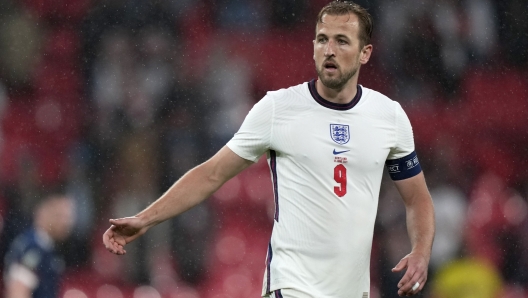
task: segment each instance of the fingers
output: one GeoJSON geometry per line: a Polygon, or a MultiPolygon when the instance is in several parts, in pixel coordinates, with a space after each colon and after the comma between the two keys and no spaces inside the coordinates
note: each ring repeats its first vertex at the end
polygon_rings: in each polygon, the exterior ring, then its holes
{"type": "Polygon", "coordinates": [[[398,263],[398,265],[391,271],[395,272],[399,272],[406,268],[406,272],[398,284],[398,296],[411,296],[420,292],[423,288],[427,280],[427,261],[423,258],[411,256],[407,256],[398,263]]]}
{"type": "Polygon", "coordinates": [[[103,245],[104,243],[106,249],[111,252],[118,255],[122,255],[126,254],[126,250],[124,250],[123,244],[121,244],[116,240],[116,236],[117,236],[113,230],[117,227],[113,225],[103,234],[103,245]]]}
{"type": "Polygon", "coordinates": [[[426,277],[423,273],[419,272],[415,272],[411,273],[411,271],[407,271],[407,272],[398,284],[398,296],[411,296],[421,291],[426,281],[426,277]]]}
{"type": "Polygon", "coordinates": [[[407,258],[403,258],[392,270],[392,272],[399,272],[406,268],[407,267],[407,263],[408,259],[407,258]]]}
{"type": "Polygon", "coordinates": [[[103,238],[103,242],[106,248],[112,253],[121,255],[126,253],[123,247],[128,243],[134,240],[146,232],[148,228],[144,226],[140,219],[136,217],[125,217],[127,218],[110,219],[111,227],[104,233],[103,238]]]}
{"type": "Polygon", "coordinates": [[[127,224],[127,222],[126,218],[121,218],[117,219],[109,219],[110,224],[111,224],[117,227],[117,226],[121,226],[127,224]]]}
{"type": "Polygon", "coordinates": [[[123,245],[118,243],[112,238],[111,240],[110,238],[110,247],[112,248],[110,251],[115,254],[119,255],[123,255],[126,254],[126,249],[125,251],[123,245]]]}

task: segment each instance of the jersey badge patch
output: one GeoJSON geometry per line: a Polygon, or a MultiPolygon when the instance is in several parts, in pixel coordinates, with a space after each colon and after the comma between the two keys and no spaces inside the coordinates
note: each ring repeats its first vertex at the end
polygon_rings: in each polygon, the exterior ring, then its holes
{"type": "Polygon", "coordinates": [[[330,124],[330,129],[331,137],[333,141],[339,144],[347,144],[350,139],[349,125],[339,124],[330,124]]]}

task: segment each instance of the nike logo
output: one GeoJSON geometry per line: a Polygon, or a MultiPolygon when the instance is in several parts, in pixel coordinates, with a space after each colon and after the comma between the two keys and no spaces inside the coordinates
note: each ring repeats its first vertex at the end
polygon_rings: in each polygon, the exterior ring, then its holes
{"type": "Polygon", "coordinates": [[[337,151],[334,149],[333,152],[334,155],[338,155],[349,151],[351,150],[337,151]]]}

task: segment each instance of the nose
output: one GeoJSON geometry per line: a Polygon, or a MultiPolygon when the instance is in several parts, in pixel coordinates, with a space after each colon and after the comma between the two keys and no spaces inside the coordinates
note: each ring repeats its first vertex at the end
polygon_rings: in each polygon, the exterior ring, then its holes
{"type": "Polygon", "coordinates": [[[335,47],[334,41],[330,40],[327,43],[326,42],[324,54],[326,58],[327,57],[335,56],[334,45],[335,47]]]}

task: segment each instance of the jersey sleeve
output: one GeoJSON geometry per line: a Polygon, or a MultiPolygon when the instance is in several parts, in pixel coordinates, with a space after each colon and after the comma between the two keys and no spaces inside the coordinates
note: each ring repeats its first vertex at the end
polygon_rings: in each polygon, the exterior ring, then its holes
{"type": "Polygon", "coordinates": [[[401,180],[413,177],[417,175],[421,172],[421,167],[415,151],[413,134],[410,122],[407,116],[399,104],[397,104],[396,113],[396,140],[394,145],[391,149],[385,164],[392,180],[401,180]]]}
{"type": "Polygon", "coordinates": [[[396,136],[396,140],[394,145],[391,149],[387,158],[389,160],[399,159],[403,157],[407,156],[414,152],[415,148],[414,144],[414,140],[412,128],[409,119],[399,103],[395,103],[397,104],[395,119],[396,136]]]}
{"type": "Polygon", "coordinates": [[[226,145],[235,153],[246,160],[248,160],[255,162],[270,148],[271,138],[271,134],[273,119],[273,100],[268,94],[256,104],[254,106],[249,112],[237,133],[234,136],[226,145]]]}

